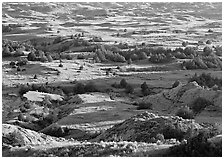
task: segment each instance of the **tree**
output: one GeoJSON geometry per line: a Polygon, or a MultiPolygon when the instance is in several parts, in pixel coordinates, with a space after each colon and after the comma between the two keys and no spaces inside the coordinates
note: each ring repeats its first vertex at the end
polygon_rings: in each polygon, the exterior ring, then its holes
{"type": "Polygon", "coordinates": [[[101,62],[105,62],[106,60],[106,58],[103,52],[99,49],[96,51],[96,54],[100,60],[101,62]]]}
{"type": "Polygon", "coordinates": [[[82,83],[77,83],[75,88],[77,89],[73,92],[76,93],[81,94],[85,93],[85,85],[82,83]]]}
{"type": "Polygon", "coordinates": [[[127,84],[128,84],[125,79],[123,79],[120,81],[120,85],[122,88],[126,88],[127,84]]]}
{"type": "Polygon", "coordinates": [[[212,41],[211,40],[207,40],[206,43],[206,44],[210,44],[208,45],[212,44],[212,41]]]}
{"type": "Polygon", "coordinates": [[[92,82],[90,82],[86,84],[85,87],[85,91],[88,92],[93,92],[97,91],[96,85],[92,82]]]}
{"type": "Polygon", "coordinates": [[[97,55],[93,57],[95,58],[94,59],[96,63],[100,63],[101,62],[97,55]]]}
{"type": "Polygon", "coordinates": [[[45,55],[41,57],[40,60],[42,62],[47,62],[48,60],[46,56],[45,55]]]}
{"type": "Polygon", "coordinates": [[[177,80],[173,83],[172,88],[178,87],[176,86],[179,86],[180,82],[181,81],[177,80]]]}
{"type": "Polygon", "coordinates": [[[132,64],[132,61],[130,57],[127,62],[128,65],[132,64]]]}
{"type": "Polygon", "coordinates": [[[193,119],[194,117],[194,113],[193,112],[189,107],[185,106],[186,107],[183,107],[179,109],[178,110],[175,115],[183,118],[184,119],[193,119]]]}
{"type": "Polygon", "coordinates": [[[222,46],[216,46],[215,49],[215,54],[218,56],[222,56],[222,46]]]}
{"type": "Polygon", "coordinates": [[[145,81],[142,85],[141,83],[141,88],[143,92],[145,90],[148,89],[148,86],[145,81]]]}
{"type": "Polygon", "coordinates": [[[24,55],[23,51],[22,51],[19,49],[17,49],[14,55],[15,57],[22,56],[24,55]]]}
{"type": "Polygon", "coordinates": [[[140,52],[138,58],[141,60],[147,59],[147,56],[145,52],[140,52]]]}
{"type": "Polygon", "coordinates": [[[36,54],[35,56],[34,52],[30,52],[28,55],[27,59],[30,61],[35,61],[36,59],[36,54]]]}
{"type": "Polygon", "coordinates": [[[2,56],[4,57],[8,57],[11,56],[11,52],[9,51],[9,47],[8,46],[4,47],[4,48],[2,52],[2,56]]]}
{"type": "Polygon", "coordinates": [[[134,89],[132,85],[128,84],[127,83],[125,90],[126,93],[133,93],[134,91],[134,89]]]}
{"type": "Polygon", "coordinates": [[[131,56],[131,60],[134,61],[138,60],[138,56],[136,54],[132,54],[131,56]]]}
{"type": "Polygon", "coordinates": [[[186,40],[186,42],[182,42],[182,46],[185,47],[189,44],[188,43],[186,40]]]}
{"type": "Polygon", "coordinates": [[[48,62],[52,62],[53,61],[53,57],[52,59],[51,55],[48,54],[47,56],[48,62]]]}
{"type": "Polygon", "coordinates": [[[124,57],[121,55],[117,53],[116,55],[115,53],[115,62],[125,62],[126,61],[124,57]]]}
{"type": "Polygon", "coordinates": [[[190,107],[191,107],[191,108],[195,114],[198,114],[206,108],[207,106],[212,105],[212,103],[206,99],[199,97],[195,99],[193,103],[192,103],[190,107]]]}
{"type": "Polygon", "coordinates": [[[204,50],[203,48],[204,55],[209,56],[213,51],[211,47],[206,46],[205,48],[204,46],[204,50]]]}

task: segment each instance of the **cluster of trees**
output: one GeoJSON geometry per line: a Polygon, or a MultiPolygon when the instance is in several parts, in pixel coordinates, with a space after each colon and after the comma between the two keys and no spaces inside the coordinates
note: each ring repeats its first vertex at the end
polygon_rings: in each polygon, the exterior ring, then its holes
{"type": "Polygon", "coordinates": [[[182,63],[182,67],[188,69],[200,69],[217,68],[222,68],[222,63],[221,59],[217,58],[219,57],[213,56],[199,56],[193,59],[188,61],[185,61],[182,63]]]}
{"type": "Polygon", "coordinates": [[[130,94],[134,93],[134,87],[130,84],[124,79],[122,79],[118,85],[116,82],[112,84],[112,87],[117,88],[124,88],[126,93],[130,94]]]}
{"type": "Polygon", "coordinates": [[[166,63],[171,62],[175,60],[175,56],[174,58],[173,56],[169,54],[160,53],[158,54],[152,54],[149,59],[150,62],[155,63],[166,63]]]}
{"type": "Polygon", "coordinates": [[[43,51],[37,50],[35,51],[31,51],[28,55],[27,59],[30,61],[35,61],[48,62],[52,62],[53,60],[53,59],[49,53],[44,53],[43,51]]]}
{"type": "Polygon", "coordinates": [[[3,33],[7,32],[11,32],[13,30],[18,27],[22,27],[24,25],[20,24],[10,24],[8,25],[2,25],[2,31],[3,33]]]}
{"type": "Polygon", "coordinates": [[[100,37],[93,37],[93,38],[88,41],[90,42],[103,42],[103,39],[100,37]]]}
{"type": "Polygon", "coordinates": [[[189,79],[188,82],[192,82],[195,81],[201,86],[210,87],[208,88],[216,87],[221,90],[222,86],[222,79],[220,79],[216,77],[212,77],[211,74],[201,73],[203,74],[199,75],[196,74],[189,79]]]}
{"type": "Polygon", "coordinates": [[[166,156],[173,157],[221,157],[222,155],[222,142],[213,143],[208,141],[208,138],[212,137],[214,137],[210,135],[210,132],[203,130],[201,130],[198,134],[189,138],[186,143],[182,143],[182,144],[171,147],[167,155],[166,153],[166,156]]]}
{"type": "Polygon", "coordinates": [[[25,50],[27,51],[29,50],[31,46],[26,43],[18,42],[16,42],[8,40],[3,40],[2,43],[2,57],[9,57],[13,56],[16,57],[20,56],[24,56],[23,50],[24,52],[25,50]]]}
{"type": "Polygon", "coordinates": [[[193,119],[196,115],[200,113],[208,106],[212,105],[213,104],[209,101],[203,98],[200,97],[196,98],[192,104],[188,106],[183,107],[177,110],[176,114],[174,115],[179,116],[185,119],[193,119]]]}
{"type": "Polygon", "coordinates": [[[82,94],[88,92],[94,92],[98,91],[97,87],[94,82],[89,82],[85,84],[81,83],[82,82],[78,82],[73,85],[65,86],[61,86],[57,87],[51,86],[44,84],[39,85],[37,84],[25,85],[21,85],[19,91],[19,95],[21,96],[27,92],[30,91],[35,91],[47,93],[51,93],[53,94],[56,92],[54,91],[60,92],[60,95],[65,95],[74,94],[72,95],[78,94],[82,94]]]}
{"type": "Polygon", "coordinates": [[[97,62],[105,62],[109,61],[118,62],[126,62],[125,58],[121,55],[119,53],[113,52],[110,50],[105,49],[104,45],[103,47],[102,45],[101,47],[97,49],[95,53],[96,53],[94,57],[94,60],[97,62]]]}

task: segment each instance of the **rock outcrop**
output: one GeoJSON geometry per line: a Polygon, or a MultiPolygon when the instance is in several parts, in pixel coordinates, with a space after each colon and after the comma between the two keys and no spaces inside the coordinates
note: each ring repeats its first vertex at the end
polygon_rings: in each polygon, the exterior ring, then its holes
{"type": "Polygon", "coordinates": [[[5,124],[3,124],[2,127],[2,139],[3,149],[8,147],[13,147],[17,146],[20,147],[28,145],[39,145],[49,143],[56,139],[52,137],[38,132],[27,129],[25,129],[15,125],[5,124]]]}
{"type": "Polygon", "coordinates": [[[158,138],[158,134],[162,134],[163,135],[165,139],[175,139],[179,140],[186,139],[191,136],[195,134],[201,129],[204,128],[199,124],[197,123],[193,120],[184,119],[180,117],[174,116],[176,117],[170,116],[172,117],[164,116],[159,116],[152,113],[146,112],[144,112],[124,121],[124,122],[121,123],[114,126],[98,136],[95,140],[96,141],[110,141],[123,140],[127,141],[148,142],[156,142],[156,138],[158,138]]]}

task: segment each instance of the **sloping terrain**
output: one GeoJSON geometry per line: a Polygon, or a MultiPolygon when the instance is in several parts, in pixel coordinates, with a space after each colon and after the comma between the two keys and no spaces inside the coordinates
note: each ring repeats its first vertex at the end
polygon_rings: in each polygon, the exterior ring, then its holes
{"type": "Polygon", "coordinates": [[[104,141],[125,140],[129,141],[148,142],[155,142],[159,139],[156,140],[158,134],[163,134],[165,139],[169,139],[174,138],[178,140],[181,140],[195,134],[189,134],[193,132],[196,133],[203,127],[198,124],[193,121],[195,120],[185,120],[181,118],[177,117],[169,117],[159,116],[152,113],[146,112],[145,113],[139,114],[129,119],[128,119],[121,123],[114,126],[103,133],[101,134],[95,139],[93,140],[99,141],[103,140],[104,141]]]}
{"type": "Polygon", "coordinates": [[[136,2],[45,2],[3,2],[2,7],[2,107],[2,151],[4,157],[103,157],[116,156],[132,157],[179,156],[221,156],[222,106],[222,7],[221,2],[166,3],[136,2]]]}
{"type": "MultiPolygon", "coordinates": [[[[173,137],[180,137],[179,139],[188,137],[199,131],[203,127],[191,120],[186,120],[176,117],[170,117],[160,116],[146,112],[126,120],[122,123],[115,126],[100,135],[96,139],[98,142],[93,141],[89,142],[81,142],[71,139],[57,138],[16,126],[7,124],[3,124],[3,156],[6,157],[16,156],[25,157],[33,156],[40,157],[89,157],[89,156],[93,157],[126,156],[164,156],[167,154],[170,147],[181,144],[173,137]],[[146,143],[142,141],[149,141],[151,136],[154,136],[153,143],[146,143]],[[162,130],[166,131],[163,132],[165,139],[161,136],[162,130]],[[166,125],[170,125],[169,129],[165,130],[166,125]],[[138,137],[140,142],[134,141],[138,137]],[[107,142],[113,139],[113,142],[107,142]],[[133,142],[129,141],[133,140],[133,142]]],[[[221,139],[219,135],[208,140],[210,142],[219,143],[221,139]]]]}
{"type": "Polygon", "coordinates": [[[213,103],[216,108],[220,109],[222,104],[222,98],[221,100],[222,95],[222,91],[217,91],[207,88],[203,88],[200,86],[195,82],[189,82],[191,83],[184,84],[180,84],[176,87],[172,89],[168,90],[165,90],[160,93],[154,95],[150,95],[142,98],[137,101],[139,102],[143,102],[152,104],[153,109],[158,110],[176,111],[176,107],[177,108],[181,106],[190,105],[199,97],[201,97],[213,103]]]}

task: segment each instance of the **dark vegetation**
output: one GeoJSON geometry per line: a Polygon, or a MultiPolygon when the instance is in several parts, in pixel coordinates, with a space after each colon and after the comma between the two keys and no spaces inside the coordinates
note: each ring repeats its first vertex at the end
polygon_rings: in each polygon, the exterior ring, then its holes
{"type": "Polygon", "coordinates": [[[186,106],[187,107],[183,107],[178,110],[175,115],[183,118],[184,119],[193,119],[194,118],[194,114],[192,110],[188,107],[186,106]]]}
{"type": "Polygon", "coordinates": [[[2,25],[2,33],[7,33],[12,31],[16,29],[18,29],[18,27],[22,27],[24,25],[20,24],[9,24],[7,25],[2,25]]]}
{"type": "Polygon", "coordinates": [[[142,85],[141,83],[141,91],[144,97],[145,96],[150,95],[152,93],[147,84],[146,83],[145,81],[142,85]]]}
{"type": "Polygon", "coordinates": [[[213,87],[218,86],[218,89],[221,90],[222,86],[222,79],[220,79],[216,77],[212,77],[211,74],[201,73],[203,74],[199,75],[196,74],[188,80],[188,82],[192,82],[195,81],[201,86],[212,88],[213,87]]]}
{"type": "Polygon", "coordinates": [[[222,142],[214,143],[209,142],[207,138],[211,137],[208,132],[204,131],[200,131],[198,135],[194,136],[189,139],[188,139],[187,143],[181,144],[170,148],[169,153],[165,156],[180,157],[221,157],[222,155],[222,142]]]}
{"type": "Polygon", "coordinates": [[[198,114],[206,108],[208,106],[213,104],[209,101],[203,98],[199,97],[197,98],[196,98],[192,104],[191,103],[190,108],[193,110],[194,114],[198,115],[196,114],[198,114]]]}
{"type": "Polygon", "coordinates": [[[147,103],[145,102],[141,102],[136,104],[138,105],[137,110],[148,109],[153,109],[152,106],[152,104],[148,102],[147,103]]]}
{"type": "Polygon", "coordinates": [[[56,86],[51,86],[43,84],[37,85],[39,84],[25,85],[21,85],[19,91],[19,95],[21,96],[27,92],[30,91],[35,91],[47,93],[54,93],[54,91],[59,90],[63,94],[67,95],[72,94],[81,94],[89,92],[94,92],[98,91],[97,87],[96,86],[93,82],[89,82],[86,84],[80,83],[82,82],[77,82],[77,83],[71,86],[72,85],[66,86],[60,86],[54,87],[56,86]]]}
{"type": "MultiPolygon", "coordinates": [[[[14,56],[20,56],[24,55],[23,50],[31,51],[28,60],[33,61],[43,61],[43,62],[61,59],[66,59],[71,60],[72,58],[68,51],[79,52],[94,52],[93,60],[98,63],[101,62],[119,62],[131,64],[133,61],[144,60],[148,59],[152,63],[167,63],[175,61],[175,59],[189,59],[188,61],[184,61],[182,65],[183,69],[199,69],[218,68],[222,68],[222,63],[220,58],[215,55],[221,56],[222,50],[220,46],[217,46],[213,48],[206,46],[201,54],[195,47],[176,48],[172,50],[167,48],[161,47],[150,47],[145,45],[131,49],[131,45],[130,48],[127,43],[120,43],[117,45],[107,45],[97,44],[92,41],[98,41],[99,37],[89,41],[85,40],[80,37],[71,36],[63,37],[59,36],[59,37],[48,39],[32,39],[25,43],[20,43],[8,41],[3,40],[3,57],[14,56]]],[[[79,59],[83,59],[85,58],[82,54],[77,57],[79,59]]]]}
{"type": "Polygon", "coordinates": [[[134,88],[131,84],[127,83],[128,82],[124,79],[122,79],[118,85],[116,82],[111,85],[112,87],[117,88],[124,88],[126,93],[129,94],[135,93],[134,92],[134,88]]]}

